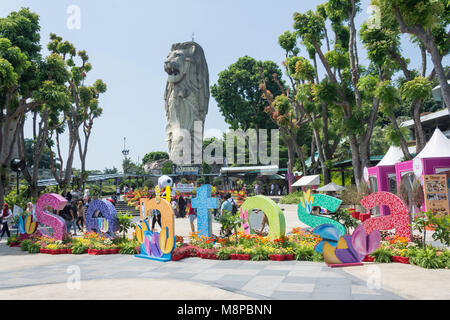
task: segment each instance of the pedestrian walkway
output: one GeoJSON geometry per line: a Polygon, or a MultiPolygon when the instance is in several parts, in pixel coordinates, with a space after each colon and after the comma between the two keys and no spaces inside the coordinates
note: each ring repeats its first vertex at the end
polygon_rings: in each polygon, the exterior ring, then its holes
{"type": "Polygon", "coordinates": [[[56,256],[40,254],[33,255],[21,252],[18,248],[8,248],[3,241],[0,245],[0,299],[9,299],[19,296],[23,299],[46,299],[44,292],[56,292],[59,299],[73,299],[74,293],[66,284],[74,279],[74,270],[79,271],[81,290],[91,289],[87,294],[94,299],[92,292],[96,287],[91,283],[97,283],[99,287],[96,291],[99,299],[169,299],[166,294],[160,295],[160,291],[153,288],[166,282],[173,289],[171,299],[282,299],[403,299],[399,296],[383,289],[368,289],[366,282],[339,269],[330,269],[323,263],[292,261],[244,261],[230,260],[224,261],[189,258],[180,261],[163,263],[134,257],[127,255],[107,255],[103,256],[81,255],[60,255],[56,256]],[[108,289],[113,283],[122,288],[117,297],[108,289]],[[186,291],[193,290],[193,286],[197,286],[196,294],[187,295],[186,291]],[[29,267],[24,261],[34,262],[29,267]],[[102,286],[106,288],[104,292],[98,289],[102,286]]]}

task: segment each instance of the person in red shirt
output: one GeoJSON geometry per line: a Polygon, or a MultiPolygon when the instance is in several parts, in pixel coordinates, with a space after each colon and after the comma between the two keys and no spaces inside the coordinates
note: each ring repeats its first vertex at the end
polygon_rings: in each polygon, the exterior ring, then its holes
{"type": "Polygon", "coordinates": [[[195,229],[194,222],[197,218],[197,214],[195,208],[194,210],[189,200],[188,211],[188,215],[190,223],[192,233],[195,233],[195,229]]]}
{"type": "Polygon", "coordinates": [[[4,203],[3,208],[3,209],[1,212],[0,219],[2,226],[2,232],[0,238],[0,239],[4,237],[2,236],[6,233],[9,238],[10,236],[10,232],[8,227],[8,223],[11,217],[12,217],[12,213],[7,203],[4,203]]]}

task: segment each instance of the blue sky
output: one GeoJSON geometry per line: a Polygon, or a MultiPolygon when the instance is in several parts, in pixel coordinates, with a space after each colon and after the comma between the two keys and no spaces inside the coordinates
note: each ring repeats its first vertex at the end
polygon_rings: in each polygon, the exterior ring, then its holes
{"type": "MultiPolygon", "coordinates": [[[[170,50],[172,43],[190,41],[194,32],[196,41],[203,47],[209,67],[211,85],[217,82],[217,75],[240,57],[246,55],[263,60],[272,60],[281,65],[284,55],[277,42],[278,36],[286,30],[292,30],[292,16],[294,12],[306,12],[324,1],[274,0],[172,0],[168,1],[144,0],[2,0],[0,11],[2,17],[22,7],[27,7],[41,16],[41,44],[47,46],[49,34],[53,32],[74,44],[76,48],[86,50],[94,68],[88,75],[88,83],[100,78],[108,84],[108,90],[99,101],[105,113],[96,121],[89,146],[87,169],[101,169],[115,167],[121,170],[123,142],[125,136],[131,159],[135,162],[151,151],[167,151],[165,136],[166,120],[163,97],[167,76],[163,68],[163,63],[170,50]],[[71,5],[77,5],[81,11],[81,29],[68,29],[67,24],[68,17],[67,8],[71,5]]],[[[216,129],[224,131],[227,127],[213,98],[211,97],[205,128],[206,132],[216,129]]],[[[405,51],[416,65],[419,61],[419,51],[408,44],[405,51]]],[[[362,12],[359,17],[358,24],[369,16],[367,9],[369,1],[362,1],[362,12]]],[[[76,153],[74,167],[81,167],[76,153]]],[[[32,133],[28,127],[26,135],[32,133]]]]}

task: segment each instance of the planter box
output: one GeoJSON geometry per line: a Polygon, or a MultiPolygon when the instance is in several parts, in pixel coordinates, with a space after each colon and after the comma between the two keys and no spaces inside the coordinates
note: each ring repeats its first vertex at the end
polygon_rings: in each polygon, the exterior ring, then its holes
{"type": "Polygon", "coordinates": [[[294,260],[294,254],[288,254],[287,256],[286,254],[284,260],[294,260]]]}
{"type": "Polygon", "coordinates": [[[238,257],[239,260],[250,260],[250,257],[252,257],[248,254],[239,254],[238,257]]]}
{"type": "Polygon", "coordinates": [[[98,250],[96,249],[88,249],[88,254],[93,255],[98,255],[98,250]]]}
{"type": "Polygon", "coordinates": [[[185,258],[184,254],[178,254],[176,255],[172,255],[172,261],[178,261],[184,258],[185,258]]]}
{"type": "Polygon", "coordinates": [[[230,259],[233,260],[238,260],[239,259],[237,254],[230,254],[230,259]]]}
{"type": "Polygon", "coordinates": [[[46,251],[48,250],[44,248],[40,248],[40,253],[46,253],[44,254],[49,253],[46,251]]]}
{"type": "Polygon", "coordinates": [[[273,261],[283,261],[285,257],[284,255],[272,254],[270,256],[269,254],[269,259],[273,261]]]}
{"type": "Polygon", "coordinates": [[[8,245],[11,247],[20,247],[20,242],[12,242],[8,245]]]}
{"type": "Polygon", "coordinates": [[[360,217],[360,212],[352,211],[354,212],[351,212],[352,217],[355,219],[359,219],[360,217]]]}
{"type": "Polygon", "coordinates": [[[409,264],[409,257],[393,256],[392,258],[392,262],[396,262],[400,263],[409,264]]]}
{"type": "Polygon", "coordinates": [[[67,249],[57,249],[59,250],[59,254],[67,254],[67,249]]]}
{"type": "Polygon", "coordinates": [[[374,262],[374,258],[373,258],[368,255],[366,255],[362,261],[363,262],[374,262]]]}
{"type": "Polygon", "coordinates": [[[361,213],[359,216],[360,221],[363,222],[368,219],[369,219],[371,215],[367,213],[361,213]]]}
{"type": "Polygon", "coordinates": [[[48,253],[53,254],[51,255],[55,255],[60,254],[60,250],[58,249],[48,249],[48,253]]]}
{"type": "Polygon", "coordinates": [[[72,249],[67,249],[67,254],[72,254],[72,249]]]}

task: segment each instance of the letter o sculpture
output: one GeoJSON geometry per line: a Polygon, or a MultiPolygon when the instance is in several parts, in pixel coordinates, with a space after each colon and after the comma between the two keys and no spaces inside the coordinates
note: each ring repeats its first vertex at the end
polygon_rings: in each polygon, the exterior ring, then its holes
{"type": "Polygon", "coordinates": [[[269,225],[269,231],[268,238],[273,239],[277,239],[283,237],[285,234],[286,228],[286,224],[284,214],[279,206],[271,199],[265,196],[259,195],[253,197],[247,198],[240,208],[249,212],[255,209],[259,209],[265,213],[267,217],[269,225]]]}
{"type": "Polygon", "coordinates": [[[115,234],[113,233],[119,229],[116,222],[116,218],[117,212],[113,204],[106,200],[94,200],[89,204],[88,209],[86,213],[86,220],[85,224],[88,231],[98,230],[98,220],[93,216],[96,211],[100,211],[103,216],[108,222],[109,226],[108,230],[108,234],[112,236],[115,234]]]}

